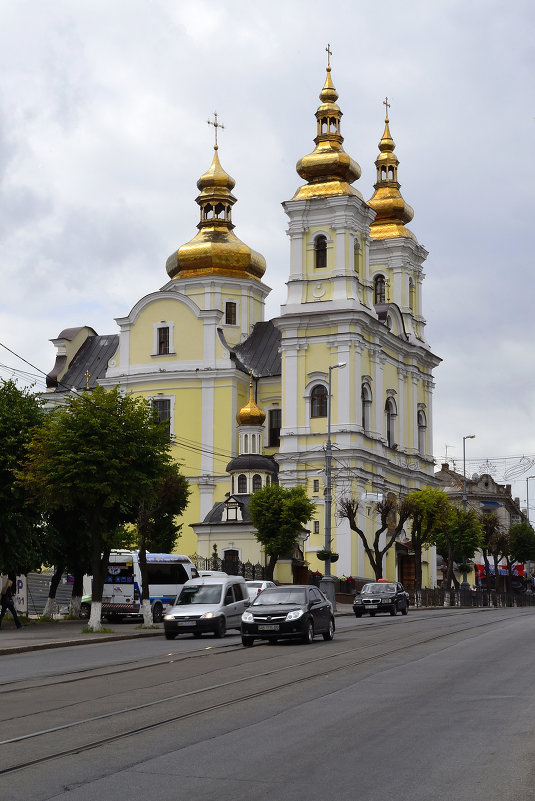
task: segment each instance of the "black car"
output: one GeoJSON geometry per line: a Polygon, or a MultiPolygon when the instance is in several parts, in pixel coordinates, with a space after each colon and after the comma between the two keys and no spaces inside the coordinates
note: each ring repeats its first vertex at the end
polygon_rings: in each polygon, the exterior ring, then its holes
{"type": "Polygon", "coordinates": [[[402,584],[398,582],[381,581],[365,584],[362,588],[360,594],[357,594],[353,603],[353,610],[356,617],[360,618],[364,613],[368,613],[372,618],[377,613],[388,613],[394,617],[400,610],[403,615],[407,615],[409,606],[409,595],[405,590],[402,584]]]}
{"type": "Polygon", "coordinates": [[[242,614],[241,633],[243,646],[252,646],[255,639],[268,640],[271,644],[279,640],[296,638],[305,643],[311,643],[315,635],[322,634],[325,640],[332,640],[334,636],[335,622],[331,605],[324,595],[314,586],[298,585],[289,585],[266,589],[257,596],[249,608],[242,614]]]}

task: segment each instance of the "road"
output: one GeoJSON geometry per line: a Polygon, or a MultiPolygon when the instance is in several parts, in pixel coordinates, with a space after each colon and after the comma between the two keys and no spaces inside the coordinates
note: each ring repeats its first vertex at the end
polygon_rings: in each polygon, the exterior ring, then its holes
{"type": "Polygon", "coordinates": [[[10,801],[123,801],[213,801],[283,801],[373,801],[392,797],[401,801],[451,801],[456,798],[518,800],[533,799],[535,690],[532,681],[535,633],[535,609],[412,611],[407,617],[337,618],[337,634],[332,642],[260,644],[245,650],[235,634],[220,640],[183,637],[169,643],[160,637],[13,655],[2,658],[4,682],[0,690],[0,788],[10,801]]]}

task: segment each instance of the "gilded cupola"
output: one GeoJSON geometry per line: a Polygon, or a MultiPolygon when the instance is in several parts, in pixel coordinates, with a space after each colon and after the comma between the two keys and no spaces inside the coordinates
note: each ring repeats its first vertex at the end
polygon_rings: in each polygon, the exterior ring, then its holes
{"type": "Polygon", "coordinates": [[[236,420],[240,426],[262,426],[266,418],[266,414],[255,402],[253,396],[253,390],[252,375],[250,379],[249,396],[248,403],[237,413],[236,420]]]}
{"type": "Polygon", "coordinates": [[[337,103],[338,95],[332,81],[330,59],[331,51],[327,46],[328,60],[326,79],[319,97],[321,102],[316,112],[317,128],[317,135],[315,139],[315,150],[298,161],[296,167],[298,173],[307,183],[298,189],[293,199],[305,199],[311,197],[341,195],[352,195],[362,198],[361,194],[351,184],[361,176],[361,168],[342,148],[341,121],[342,113],[337,103]]]}
{"type": "Polygon", "coordinates": [[[367,202],[377,214],[370,227],[370,235],[376,239],[387,239],[399,237],[406,237],[416,240],[414,234],[404,226],[414,217],[414,212],[411,206],[406,203],[400,192],[400,186],[397,173],[399,162],[394,152],[395,144],[390,132],[388,111],[389,107],[388,98],[384,101],[386,107],[385,126],[384,132],[379,144],[380,153],[375,162],[377,173],[377,180],[374,186],[375,191],[373,197],[367,202]]]}
{"type": "Polygon", "coordinates": [[[266,269],[266,263],[264,257],[242,242],[233,232],[231,210],[237,198],[231,193],[235,185],[234,179],[223,170],[218,156],[217,127],[221,127],[215,116],[216,142],[214,146],[214,154],[210,168],[198,179],[197,186],[200,191],[196,201],[200,208],[200,221],[197,226],[200,231],[192,240],[182,246],[167,259],[166,268],[170,278],[176,279],[209,275],[261,279],[266,269]]]}

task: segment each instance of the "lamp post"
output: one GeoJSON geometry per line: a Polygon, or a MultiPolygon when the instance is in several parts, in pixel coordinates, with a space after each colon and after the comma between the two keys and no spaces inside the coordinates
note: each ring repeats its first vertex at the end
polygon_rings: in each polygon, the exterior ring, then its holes
{"type": "MultiPolygon", "coordinates": [[[[466,482],[466,440],[475,438],[476,435],[467,435],[463,437],[463,499],[462,497],[463,508],[466,512],[467,501],[466,482]]],[[[469,585],[467,579],[466,563],[463,560],[463,569],[462,571],[463,575],[460,587],[461,590],[469,590],[469,585]]]]}
{"type": "MultiPolygon", "coordinates": [[[[530,518],[529,495],[529,480],[534,479],[535,475],[526,477],[526,516],[528,525],[530,525],[530,518]]],[[[526,564],[526,572],[528,573],[529,581],[527,585],[527,592],[532,594],[532,589],[531,585],[532,579],[531,580],[532,570],[531,563],[529,560],[526,564]]]]}
{"type": "MultiPolygon", "coordinates": [[[[324,527],[324,550],[331,551],[331,532],[332,488],[331,473],[332,457],[331,434],[331,400],[332,370],[345,367],[346,363],[340,363],[329,366],[328,381],[327,412],[327,438],[325,454],[325,489],[324,493],[325,501],[324,510],[325,514],[324,527]]],[[[323,578],[320,582],[320,587],[332,604],[334,609],[336,608],[334,585],[334,580],[331,575],[331,561],[329,557],[325,561],[325,573],[323,578]]]]}

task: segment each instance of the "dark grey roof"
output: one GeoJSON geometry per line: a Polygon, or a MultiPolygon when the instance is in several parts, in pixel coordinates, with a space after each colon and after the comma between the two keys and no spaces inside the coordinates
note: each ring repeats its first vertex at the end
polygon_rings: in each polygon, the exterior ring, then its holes
{"type": "Polygon", "coordinates": [[[245,470],[259,470],[272,473],[278,473],[279,466],[272,457],[256,454],[243,454],[233,458],[227,465],[226,470],[228,473],[245,470]]]}
{"type": "MultiPolygon", "coordinates": [[[[227,501],[223,501],[215,504],[206,516],[203,521],[204,524],[215,524],[219,523],[223,525],[230,523],[235,526],[237,521],[223,521],[223,516],[227,501]]],[[[251,522],[249,509],[250,499],[250,495],[233,495],[232,498],[237,501],[240,507],[242,515],[242,521],[237,522],[249,523],[251,522]]]]}
{"type": "Polygon", "coordinates": [[[109,361],[117,350],[119,342],[119,335],[98,335],[87,338],[76,354],[60,383],[62,390],[68,390],[72,387],[82,390],[86,389],[86,370],[89,374],[89,388],[94,389],[98,381],[105,376],[109,361]]]}
{"type": "Polygon", "coordinates": [[[251,369],[255,378],[270,376],[277,376],[281,374],[281,358],[279,350],[281,339],[281,333],[270,321],[255,323],[250,335],[245,341],[234,347],[233,351],[237,358],[237,366],[244,368],[247,373],[251,369]]]}

